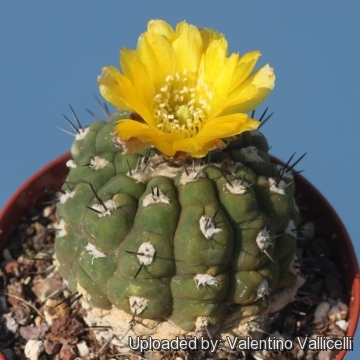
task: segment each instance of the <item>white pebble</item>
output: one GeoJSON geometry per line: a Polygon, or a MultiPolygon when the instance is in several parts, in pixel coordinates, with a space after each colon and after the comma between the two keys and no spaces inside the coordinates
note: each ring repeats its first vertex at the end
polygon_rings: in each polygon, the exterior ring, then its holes
{"type": "Polygon", "coordinates": [[[328,317],[330,320],[334,321],[339,320],[346,319],[348,314],[348,306],[339,300],[336,304],[332,306],[329,312],[328,317]]]}
{"type": "Polygon", "coordinates": [[[328,316],[329,320],[336,322],[334,321],[338,320],[341,320],[341,315],[339,307],[337,305],[333,305],[330,309],[328,316]]]}
{"type": "Polygon", "coordinates": [[[9,314],[4,314],[3,316],[5,319],[5,324],[8,330],[14,333],[16,333],[19,327],[16,321],[12,316],[11,313],[7,313],[9,314]]]}
{"type": "Polygon", "coordinates": [[[45,207],[43,211],[43,216],[46,217],[50,216],[52,214],[53,210],[51,206],[47,206],[49,207],[45,207]]]}
{"type": "Polygon", "coordinates": [[[342,319],[335,322],[335,323],[339,328],[345,332],[348,330],[349,323],[345,320],[342,319]]]}
{"type": "Polygon", "coordinates": [[[38,359],[40,354],[44,351],[44,346],[42,341],[38,340],[30,340],[26,343],[24,352],[26,357],[31,360],[36,360],[38,359]]]}
{"type": "Polygon", "coordinates": [[[83,358],[89,355],[90,352],[88,346],[87,346],[85,341],[82,341],[78,343],[77,346],[79,357],[83,358]]]}
{"type": "Polygon", "coordinates": [[[314,321],[315,323],[319,323],[324,322],[327,318],[330,308],[330,303],[326,301],[323,301],[316,307],[314,315],[314,321]]]}

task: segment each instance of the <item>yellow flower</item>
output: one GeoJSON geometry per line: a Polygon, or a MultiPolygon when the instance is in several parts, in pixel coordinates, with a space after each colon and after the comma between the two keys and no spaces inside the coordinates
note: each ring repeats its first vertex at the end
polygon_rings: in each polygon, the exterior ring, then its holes
{"type": "Polygon", "coordinates": [[[135,115],[130,119],[121,120],[115,127],[116,143],[122,145],[125,153],[130,154],[152,145],[165,155],[170,157],[182,154],[198,157],[204,156],[213,148],[223,148],[225,145],[222,139],[234,136],[248,130],[255,130],[260,123],[248,117],[246,113],[256,108],[268,95],[274,87],[275,76],[268,64],[256,72],[252,72],[260,54],[257,50],[240,56],[234,53],[227,57],[227,41],[223,35],[211,29],[201,29],[181,21],[174,29],[163,20],[150,20],[147,31],[140,36],[136,50],[121,48],[120,53],[122,73],[116,68],[111,66],[103,68],[98,80],[100,91],[106,100],[119,108],[132,111],[135,115]]]}

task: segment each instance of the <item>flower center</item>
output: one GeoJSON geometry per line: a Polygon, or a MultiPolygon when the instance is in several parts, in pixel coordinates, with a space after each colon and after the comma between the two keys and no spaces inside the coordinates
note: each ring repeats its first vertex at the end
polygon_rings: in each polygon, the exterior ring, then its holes
{"type": "Polygon", "coordinates": [[[184,132],[187,137],[193,137],[200,131],[205,124],[210,109],[213,97],[210,86],[197,76],[197,71],[189,72],[185,69],[182,74],[168,75],[165,80],[165,84],[161,87],[159,92],[155,95],[154,99],[155,103],[154,116],[157,128],[166,133],[180,132],[184,132]]]}

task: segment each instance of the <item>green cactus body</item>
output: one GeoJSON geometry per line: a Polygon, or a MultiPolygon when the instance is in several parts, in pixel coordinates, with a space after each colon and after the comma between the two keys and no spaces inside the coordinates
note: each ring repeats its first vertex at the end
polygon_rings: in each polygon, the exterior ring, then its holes
{"type": "Polygon", "coordinates": [[[73,160],[69,162],[70,172],[58,205],[59,230],[55,244],[60,273],[67,281],[71,291],[82,291],[89,305],[104,309],[116,308],[131,317],[162,323],[167,320],[185,332],[197,331],[206,325],[214,331],[221,328],[224,317],[239,322],[249,317],[265,315],[284,293],[294,293],[298,279],[293,264],[296,254],[296,227],[299,221],[299,214],[294,202],[294,186],[290,175],[277,179],[280,169],[269,161],[267,140],[258,132],[245,132],[222,151],[212,154],[206,165],[198,160],[185,166],[168,163],[158,155],[148,156],[147,152],[125,157],[113,143],[112,130],[116,122],[129,114],[117,112],[105,122],[96,121],[78,135],[72,148],[73,160]]]}

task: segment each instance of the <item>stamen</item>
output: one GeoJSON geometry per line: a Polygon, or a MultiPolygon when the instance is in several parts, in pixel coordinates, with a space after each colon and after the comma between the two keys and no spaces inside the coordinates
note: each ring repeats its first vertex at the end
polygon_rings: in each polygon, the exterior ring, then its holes
{"type": "Polygon", "coordinates": [[[178,132],[184,132],[186,137],[193,137],[200,131],[207,121],[204,111],[209,111],[211,108],[210,104],[214,94],[211,91],[211,87],[202,80],[196,80],[196,86],[193,85],[198,75],[185,69],[181,74],[177,73],[165,77],[165,81],[159,92],[154,97],[154,101],[157,105],[154,110],[154,117],[156,120],[156,127],[167,133],[178,132]],[[179,82],[185,84],[180,86],[179,82]],[[202,97],[205,93],[205,99],[202,97]]]}

